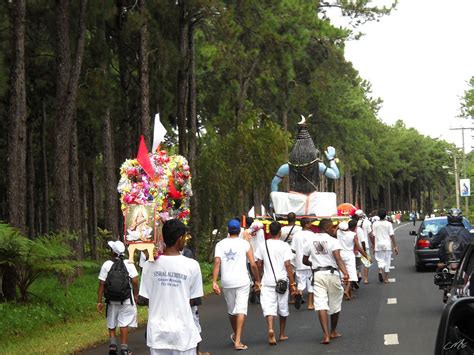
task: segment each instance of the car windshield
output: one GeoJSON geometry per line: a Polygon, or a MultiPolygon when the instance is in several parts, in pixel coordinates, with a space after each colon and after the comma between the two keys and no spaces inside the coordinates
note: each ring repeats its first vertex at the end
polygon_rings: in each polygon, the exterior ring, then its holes
{"type": "MultiPolygon", "coordinates": [[[[426,220],[424,221],[421,227],[421,233],[420,231],[421,236],[427,236],[430,231],[434,236],[438,233],[440,229],[447,225],[447,218],[442,218],[444,219],[440,219],[426,220]]],[[[471,230],[472,228],[471,224],[469,222],[466,218],[463,218],[463,223],[465,227],[467,230],[471,230]]]]}

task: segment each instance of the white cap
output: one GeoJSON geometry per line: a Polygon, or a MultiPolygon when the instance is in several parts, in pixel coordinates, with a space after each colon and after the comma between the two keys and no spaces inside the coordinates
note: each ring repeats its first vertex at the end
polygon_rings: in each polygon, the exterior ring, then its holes
{"type": "Polygon", "coordinates": [[[374,216],[373,218],[372,216],[372,221],[375,222],[376,221],[380,221],[380,220],[379,216],[374,216]]]}
{"type": "Polygon", "coordinates": [[[349,226],[347,222],[345,221],[343,221],[339,223],[338,228],[339,229],[343,231],[347,231],[349,228],[349,226]]]}
{"type": "Polygon", "coordinates": [[[355,211],[355,215],[357,215],[359,217],[364,216],[364,212],[360,209],[359,209],[355,211]]]}
{"type": "Polygon", "coordinates": [[[115,254],[120,255],[124,253],[125,251],[125,245],[120,241],[109,241],[108,244],[109,246],[115,254]]]}

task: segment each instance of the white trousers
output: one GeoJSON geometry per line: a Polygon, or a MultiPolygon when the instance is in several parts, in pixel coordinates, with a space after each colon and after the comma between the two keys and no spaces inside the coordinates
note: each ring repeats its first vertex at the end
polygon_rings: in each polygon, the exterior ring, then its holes
{"type": "Polygon", "coordinates": [[[280,294],[275,291],[275,286],[263,286],[261,290],[260,301],[264,317],[269,316],[275,316],[279,315],[286,318],[289,314],[288,299],[289,293],[288,288],[284,294],[280,294]]]}
{"type": "Polygon", "coordinates": [[[384,251],[375,251],[375,258],[377,262],[378,268],[383,269],[386,273],[390,272],[391,261],[392,251],[390,250],[386,250],[384,251]]]}

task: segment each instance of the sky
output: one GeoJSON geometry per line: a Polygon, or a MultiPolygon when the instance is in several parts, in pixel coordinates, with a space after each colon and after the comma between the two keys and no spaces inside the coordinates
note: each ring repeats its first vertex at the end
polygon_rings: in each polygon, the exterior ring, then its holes
{"type": "MultiPolygon", "coordinates": [[[[468,81],[474,74],[474,0],[400,0],[397,9],[391,15],[382,17],[380,22],[371,22],[363,25],[358,29],[365,34],[361,39],[349,41],[346,45],[346,59],[352,62],[362,78],[371,82],[374,97],[380,97],[384,102],[378,115],[384,123],[391,124],[400,119],[404,121],[407,127],[413,127],[425,135],[446,140],[462,147],[462,131],[451,131],[450,128],[465,127],[474,127],[474,121],[459,118],[461,99],[468,87],[468,81]]],[[[466,153],[470,151],[474,141],[471,136],[474,131],[465,130],[466,153]]],[[[343,25],[345,21],[333,13],[329,15],[335,24],[343,25]]],[[[372,3],[390,3],[390,1],[378,0],[372,3]]]]}

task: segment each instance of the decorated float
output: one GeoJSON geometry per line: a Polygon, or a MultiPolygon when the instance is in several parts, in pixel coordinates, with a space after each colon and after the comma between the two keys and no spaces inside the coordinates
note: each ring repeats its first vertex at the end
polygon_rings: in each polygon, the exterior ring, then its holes
{"type": "Polygon", "coordinates": [[[154,261],[154,247],[158,248],[158,253],[162,252],[163,246],[161,231],[162,224],[169,219],[180,219],[186,224],[189,218],[190,210],[190,199],[192,195],[190,168],[187,161],[183,156],[170,154],[165,150],[160,150],[160,145],[166,133],[165,129],[156,114],[155,119],[154,139],[152,152],[148,153],[143,135],[141,137],[137,158],[125,160],[120,169],[121,177],[118,186],[118,191],[120,195],[121,206],[124,217],[124,229],[123,240],[128,247],[129,261],[133,262],[135,250],[147,251],[149,260],[154,261]]]}
{"type": "Polygon", "coordinates": [[[337,164],[336,151],[334,147],[329,146],[324,153],[327,162],[322,159],[320,152],[316,147],[309,133],[305,117],[301,116],[301,120],[298,124],[298,132],[293,146],[289,154],[289,161],[279,167],[272,181],[270,195],[273,212],[273,216],[256,216],[258,220],[265,226],[268,234],[268,226],[275,217],[281,224],[286,224],[286,216],[291,212],[295,213],[298,219],[305,217],[311,219],[315,231],[317,231],[320,219],[329,218],[337,222],[350,218],[356,212],[356,207],[348,203],[337,205],[336,193],[332,192],[320,191],[320,176],[322,175],[330,179],[338,179],[340,174],[337,164]],[[279,187],[284,178],[289,178],[289,192],[279,191],[279,187]]]}

